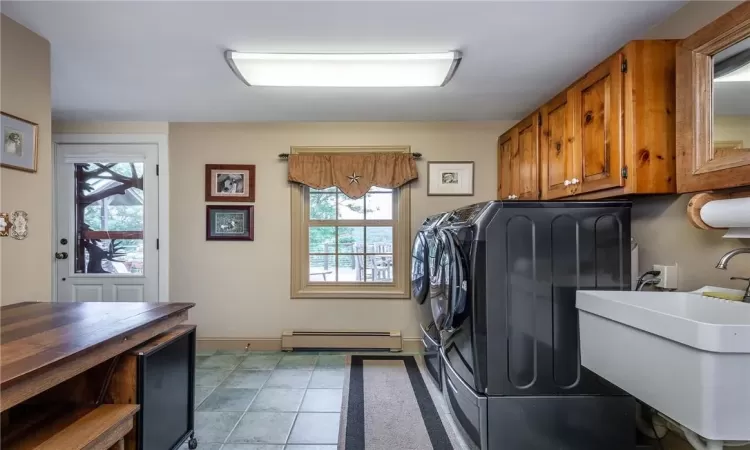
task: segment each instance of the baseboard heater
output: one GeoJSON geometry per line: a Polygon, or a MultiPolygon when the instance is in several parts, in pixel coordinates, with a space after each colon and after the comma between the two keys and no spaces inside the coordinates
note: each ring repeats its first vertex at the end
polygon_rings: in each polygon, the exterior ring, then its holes
{"type": "Polygon", "coordinates": [[[283,331],[281,344],[282,350],[287,351],[298,349],[334,349],[387,350],[395,352],[402,352],[402,337],[400,331],[301,331],[283,331]]]}

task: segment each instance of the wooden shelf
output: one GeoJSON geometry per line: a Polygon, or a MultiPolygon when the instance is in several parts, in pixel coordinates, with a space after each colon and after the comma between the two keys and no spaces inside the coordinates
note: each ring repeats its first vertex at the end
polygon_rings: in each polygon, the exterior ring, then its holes
{"type": "Polygon", "coordinates": [[[87,407],[69,408],[38,405],[19,412],[19,417],[10,417],[7,425],[3,425],[3,434],[2,449],[9,450],[107,450],[116,445],[133,427],[133,417],[140,408],[140,405],[126,404],[106,404],[95,407],[87,407]]]}

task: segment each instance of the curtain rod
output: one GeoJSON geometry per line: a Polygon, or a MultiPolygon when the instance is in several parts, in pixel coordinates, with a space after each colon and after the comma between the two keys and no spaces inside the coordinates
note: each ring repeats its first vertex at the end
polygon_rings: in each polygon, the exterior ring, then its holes
{"type": "MultiPolygon", "coordinates": [[[[278,155],[279,160],[280,159],[288,159],[289,155],[289,153],[282,153],[278,155]]],[[[421,153],[413,153],[411,154],[413,158],[414,159],[421,159],[422,155],[421,153]]]]}

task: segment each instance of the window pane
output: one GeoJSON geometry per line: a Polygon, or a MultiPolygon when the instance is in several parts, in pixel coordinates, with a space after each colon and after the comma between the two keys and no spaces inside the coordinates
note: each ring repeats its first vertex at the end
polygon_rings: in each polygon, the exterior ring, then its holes
{"type": "Polygon", "coordinates": [[[339,236],[338,249],[339,253],[364,253],[364,227],[338,227],[339,236]]]}
{"type": "Polygon", "coordinates": [[[338,193],[338,219],[349,220],[360,220],[364,219],[365,202],[364,197],[355,200],[348,197],[342,193],[338,193]]]}
{"type": "Polygon", "coordinates": [[[311,189],[310,198],[310,219],[315,220],[335,220],[336,216],[336,192],[324,193],[315,193],[311,189]]]}
{"type": "Polygon", "coordinates": [[[366,220],[391,220],[393,216],[393,196],[392,192],[384,192],[372,193],[372,189],[366,196],[366,220]]]}
{"type": "Polygon", "coordinates": [[[393,227],[367,227],[366,229],[367,253],[393,253],[393,227]]]}
{"type": "Polygon", "coordinates": [[[386,256],[368,255],[366,258],[366,270],[368,273],[367,281],[378,282],[393,282],[393,256],[386,256]]]}
{"type": "Polygon", "coordinates": [[[383,188],[375,186],[374,186],[370,188],[369,192],[393,192],[393,189],[389,188],[383,188]]]}
{"type": "Polygon", "coordinates": [[[336,227],[309,227],[309,253],[335,253],[336,227]]]}
{"type": "Polygon", "coordinates": [[[335,265],[335,255],[310,255],[309,260],[309,282],[336,282],[335,265]]]}
{"type": "Polygon", "coordinates": [[[338,189],[334,186],[332,186],[332,187],[321,189],[309,188],[309,191],[312,193],[334,192],[336,192],[338,189]]]}
{"type": "Polygon", "coordinates": [[[143,170],[144,162],[124,163],[101,163],[93,162],[74,164],[75,190],[75,261],[75,273],[100,273],[123,274],[142,273],[143,263],[144,199],[143,170]]]}
{"type": "Polygon", "coordinates": [[[357,257],[361,258],[361,255],[338,255],[338,282],[353,282],[358,281],[358,262],[357,257]]]}
{"type": "Polygon", "coordinates": [[[143,244],[143,239],[98,239],[93,242],[86,240],[87,244],[84,257],[86,266],[85,273],[135,274],[143,274],[143,263],[144,259],[143,244]],[[101,256],[107,254],[106,258],[101,256]]]}

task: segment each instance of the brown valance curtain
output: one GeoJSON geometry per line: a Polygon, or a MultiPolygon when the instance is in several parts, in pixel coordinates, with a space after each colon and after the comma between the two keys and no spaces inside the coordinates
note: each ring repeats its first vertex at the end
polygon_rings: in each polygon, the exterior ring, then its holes
{"type": "Polygon", "coordinates": [[[359,198],[366,194],[372,186],[387,188],[396,188],[418,178],[415,162],[410,153],[394,152],[377,152],[373,153],[316,153],[290,154],[288,162],[288,180],[306,185],[316,189],[322,189],[336,186],[346,195],[351,198],[359,198]]]}

